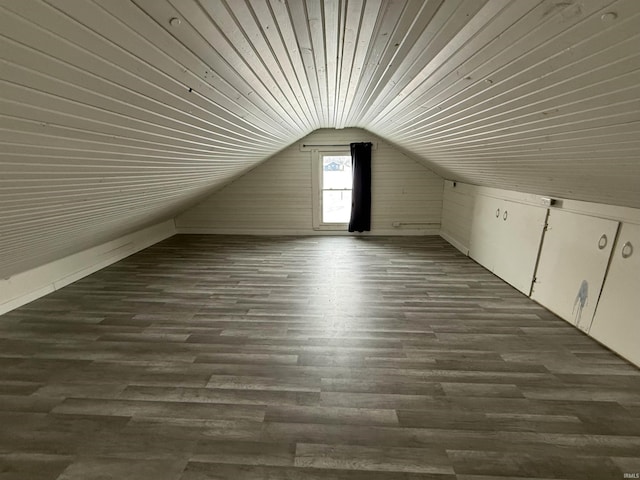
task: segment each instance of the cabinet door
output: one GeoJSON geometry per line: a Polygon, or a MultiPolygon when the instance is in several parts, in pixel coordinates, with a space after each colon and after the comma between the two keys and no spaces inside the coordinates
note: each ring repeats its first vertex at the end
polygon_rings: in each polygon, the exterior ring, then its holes
{"type": "Polygon", "coordinates": [[[470,242],[469,256],[489,270],[493,271],[500,252],[499,253],[500,232],[501,222],[500,217],[503,211],[502,206],[503,201],[492,198],[479,195],[476,199],[475,203],[470,242]]]}
{"type": "Polygon", "coordinates": [[[623,224],[612,257],[611,263],[597,308],[591,329],[590,335],[633,363],[640,366],[640,297],[640,231],[640,225],[623,224]]]}
{"type": "Polygon", "coordinates": [[[499,276],[526,295],[530,294],[533,279],[546,217],[548,209],[507,201],[503,201],[499,221],[501,225],[499,230],[500,234],[500,242],[498,246],[498,256],[494,268],[494,273],[499,276]]]}
{"type": "Polygon", "coordinates": [[[615,239],[619,222],[552,209],[549,214],[547,230],[544,235],[541,252],[531,297],[564,319],[584,331],[589,332],[615,239]]]}

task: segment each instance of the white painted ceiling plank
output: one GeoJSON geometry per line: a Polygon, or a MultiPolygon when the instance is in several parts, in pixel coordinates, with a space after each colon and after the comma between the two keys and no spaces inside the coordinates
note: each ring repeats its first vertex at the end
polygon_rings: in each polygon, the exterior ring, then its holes
{"type": "MultiPolygon", "coordinates": [[[[369,0],[364,4],[364,9],[361,13],[360,23],[357,34],[357,39],[354,45],[354,51],[349,76],[350,80],[343,89],[344,93],[344,97],[339,97],[341,108],[337,119],[336,128],[344,128],[353,105],[356,93],[360,86],[362,74],[365,68],[365,62],[367,58],[369,47],[372,41],[381,4],[380,0],[369,0]]],[[[347,16],[346,22],[349,23],[349,17],[347,16]]],[[[353,5],[350,1],[349,6],[353,5]]],[[[349,9],[346,14],[349,15],[349,9]]]]}
{"type": "Polygon", "coordinates": [[[327,128],[330,123],[330,111],[331,109],[329,93],[331,86],[329,85],[330,81],[328,77],[326,44],[325,43],[324,17],[321,3],[313,0],[309,0],[305,3],[306,9],[307,21],[311,46],[313,53],[314,68],[319,90],[319,107],[323,121],[322,126],[327,128]]]}
{"type": "MultiPolygon", "coordinates": [[[[320,127],[347,127],[334,133],[337,144],[363,139],[348,128],[355,125],[373,131],[441,175],[475,184],[640,207],[640,50],[640,3],[635,0],[562,1],[558,0],[295,0],[134,0],[130,1],[0,0],[0,276],[5,276],[170,217],[280,150],[298,150],[297,140],[320,127]]],[[[288,196],[299,172],[281,171],[268,188],[288,196]]],[[[392,169],[384,173],[395,183],[392,169]]]]}
{"type": "MultiPolygon", "coordinates": [[[[234,17],[226,7],[227,3],[222,0],[209,0],[205,2],[199,2],[212,24],[216,27],[208,30],[212,32],[220,32],[224,37],[216,35],[212,37],[207,36],[207,40],[220,49],[223,45],[225,50],[219,50],[226,61],[230,62],[252,89],[270,105],[278,105],[277,113],[290,124],[292,130],[297,131],[306,120],[297,103],[288,101],[294,96],[286,81],[282,81],[281,73],[278,68],[269,70],[260,57],[257,50],[260,44],[248,42],[246,27],[254,25],[252,16],[248,13],[241,17],[234,17]]],[[[253,90],[243,94],[247,97],[254,94],[253,90]]],[[[264,50],[263,55],[270,56],[269,50],[264,50]]]]}
{"type": "Polygon", "coordinates": [[[302,91],[313,126],[319,125],[321,123],[318,110],[318,104],[313,100],[317,99],[317,92],[315,95],[313,87],[308,78],[299,43],[286,5],[278,0],[250,0],[255,8],[265,1],[269,4],[267,7],[272,16],[273,21],[276,26],[287,56],[292,66],[295,73],[295,77],[290,77],[289,82],[297,82],[302,91]]]}
{"type": "MultiPolygon", "coordinates": [[[[254,127],[259,126],[266,132],[274,134],[277,138],[281,138],[281,130],[275,126],[282,120],[280,116],[271,108],[270,104],[257,95],[250,99],[241,91],[250,92],[248,84],[210,45],[203,37],[201,32],[196,31],[184,18],[178,29],[168,25],[170,18],[180,18],[180,12],[164,1],[152,0],[134,0],[144,8],[137,13],[149,16],[159,28],[142,30],[153,44],[162,42],[165,55],[170,56],[173,62],[181,66],[182,94],[191,87],[195,93],[196,100],[199,94],[211,101],[204,110],[213,110],[221,108],[238,116],[236,123],[246,123],[254,127]],[[171,34],[171,42],[165,38],[171,34]]],[[[105,6],[112,9],[122,4],[119,2],[107,2],[105,6]]],[[[123,17],[129,21],[134,17],[130,14],[123,17]]]]}
{"type": "MultiPolygon", "coordinates": [[[[303,0],[284,5],[281,5],[282,9],[278,9],[276,13],[281,22],[290,22],[290,26],[287,30],[292,29],[296,40],[294,54],[299,54],[303,67],[305,81],[309,86],[311,94],[311,100],[314,105],[319,124],[317,128],[322,128],[330,123],[329,122],[326,111],[323,105],[326,105],[326,91],[323,92],[323,87],[317,74],[318,65],[316,65],[306,8],[306,4],[303,0]]],[[[278,2],[278,0],[272,0],[272,6],[278,2]]]]}
{"type": "MultiPolygon", "coordinates": [[[[434,34],[421,53],[422,58],[415,62],[417,64],[403,73],[410,81],[403,81],[404,86],[393,93],[394,97],[371,122],[373,129],[381,119],[393,116],[404,101],[411,102],[414,92],[435,72],[447,64],[449,59],[455,58],[464,46],[471,44],[478,48],[478,37],[488,23],[497,15],[503,12],[508,5],[509,0],[494,0],[483,5],[479,2],[471,2],[465,5],[465,16],[472,19],[463,23],[461,14],[451,16],[440,31],[434,34]]],[[[402,84],[399,80],[396,84],[402,84]]]]}
{"type": "MultiPolygon", "coordinates": [[[[15,16],[9,21],[9,13],[0,15],[1,28],[5,31],[9,31],[23,42],[34,45],[35,49],[42,50],[71,64],[79,63],[87,70],[108,78],[114,75],[114,83],[128,85],[133,79],[132,90],[144,92],[148,95],[152,92],[158,96],[159,101],[170,103],[177,97],[179,102],[177,108],[185,107],[183,98],[187,96],[187,87],[176,83],[147,64],[142,64],[129,55],[114,50],[101,39],[84,30],[75,29],[73,24],[65,17],[53,10],[41,12],[36,18],[48,17],[53,18],[61,32],[55,35],[42,29],[30,29],[27,22],[15,23],[19,20],[15,16]],[[104,56],[100,56],[97,51],[101,52],[104,56]],[[138,72],[137,76],[130,72],[138,72]],[[159,87],[165,87],[162,91],[159,87]]],[[[201,102],[202,98],[195,95],[188,95],[194,103],[200,103],[203,112],[211,112],[212,102],[201,102]]],[[[239,126],[239,117],[235,116],[227,120],[229,125],[239,126]]],[[[213,117],[215,122],[224,124],[223,116],[213,117]]],[[[12,7],[30,2],[16,2],[12,7]]],[[[246,122],[246,126],[251,129],[252,125],[246,122]]],[[[254,134],[261,135],[255,129],[254,134]]]]}
{"type": "MultiPolygon", "coordinates": [[[[445,0],[427,0],[426,2],[418,1],[410,1],[399,20],[397,25],[390,37],[386,52],[382,56],[378,73],[374,76],[375,80],[367,86],[367,92],[363,94],[361,104],[353,121],[358,125],[366,128],[368,118],[367,114],[380,103],[384,91],[392,81],[393,76],[402,66],[405,58],[411,53],[427,25],[431,23],[445,0]]],[[[450,8],[455,8],[454,2],[447,2],[450,8]]]]}
{"type": "MultiPolygon", "coordinates": [[[[437,111],[432,111],[432,118],[445,115],[448,110],[454,109],[455,113],[467,115],[467,112],[462,110],[460,104],[452,104],[456,98],[461,98],[468,104],[472,105],[478,110],[482,104],[482,100],[507,105],[510,98],[520,98],[528,92],[522,92],[529,84],[544,86],[545,83],[550,83],[549,77],[566,67],[567,63],[572,63],[576,61],[577,52],[572,49],[568,56],[566,51],[562,50],[558,58],[557,46],[547,43],[550,49],[539,51],[537,57],[541,60],[536,64],[530,60],[528,68],[523,69],[521,65],[509,64],[510,69],[515,73],[506,81],[500,79],[505,75],[495,72],[485,77],[492,79],[490,83],[480,81],[485,75],[480,75],[478,79],[474,74],[475,82],[456,94],[450,91],[446,93],[446,101],[437,104],[437,111]],[[481,96],[477,95],[477,91],[485,93],[481,96]],[[510,97],[504,95],[510,93],[510,97]]],[[[415,112],[411,122],[415,125],[416,113],[420,119],[426,114],[415,112]]],[[[495,59],[485,59],[485,64],[496,65],[495,59]]],[[[431,105],[438,101],[437,95],[431,99],[431,105]]],[[[523,52],[519,52],[520,58],[516,63],[521,63],[523,52]]],[[[532,44],[525,38],[526,42],[518,42],[524,45],[532,44]]],[[[464,84],[464,80],[460,80],[456,83],[464,84]]],[[[422,108],[427,109],[429,104],[425,104],[422,108]]],[[[512,57],[509,61],[514,61],[516,57],[512,57]]],[[[414,131],[421,130],[415,127],[414,131]]],[[[572,75],[565,77],[570,79],[572,75]]]]}
{"type": "Polygon", "coordinates": [[[413,7],[417,13],[419,6],[418,2],[407,2],[403,0],[390,0],[383,5],[373,33],[374,37],[368,49],[368,56],[360,77],[359,87],[356,92],[345,124],[353,124],[364,107],[363,98],[374,85],[377,80],[375,75],[380,75],[385,64],[384,54],[396,49],[390,47],[391,42],[395,42],[394,35],[399,36],[398,29],[402,17],[411,19],[412,13],[406,13],[409,8],[413,7]]]}

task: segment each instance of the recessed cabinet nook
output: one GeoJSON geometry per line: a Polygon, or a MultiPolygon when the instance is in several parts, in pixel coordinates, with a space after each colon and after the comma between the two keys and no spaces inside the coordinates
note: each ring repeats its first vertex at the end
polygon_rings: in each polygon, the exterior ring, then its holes
{"type": "Polygon", "coordinates": [[[479,194],[475,201],[469,249],[470,257],[519,290],[584,332],[635,364],[640,366],[640,285],[640,225],[564,210],[560,207],[532,205],[479,194]]]}

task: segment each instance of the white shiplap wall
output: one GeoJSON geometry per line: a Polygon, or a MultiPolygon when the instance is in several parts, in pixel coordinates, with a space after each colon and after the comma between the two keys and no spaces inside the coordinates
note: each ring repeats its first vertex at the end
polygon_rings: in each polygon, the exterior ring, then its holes
{"type": "Polygon", "coordinates": [[[61,288],[120,260],[141,250],[176,234],[174,220],[169,220],[90,248],[39,266],[8,278],[0,278],[0,315],[61,288]]]}
{"type": "Polygon", "coordinates": [[[640,1],[634,0],[227,0],[0,0],[0,279],[169,219],[272,155],[319,128],[361,127],[404,149],[442,177],[481,185],[640,208],[640,1]]]}
{"type": "MultiPolygon", "coordinates": [[[[311,151],[301,151],[300,144],[327,145],[371,141],[377,145],[372,154],[372,234],[405,234],[438,233],[442,206],[442,179],[380,138],[360,129],[324,130],[315,132],[277,154],[250,172],[176,218],[177,232],[196,233],[306,234],[318,234],[312,228],[312,180],[311,151]],[[394,221],[406,224],[393,228],[394,221]]],[[[346,145],[343,150],[348,153],[349,149],[346,145]]]]}

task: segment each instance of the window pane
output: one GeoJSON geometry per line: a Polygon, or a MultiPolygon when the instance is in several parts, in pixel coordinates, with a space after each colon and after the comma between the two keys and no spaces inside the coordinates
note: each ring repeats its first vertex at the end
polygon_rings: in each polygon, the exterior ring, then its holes
{"type": "Polygon", "coordinates": [[[323,190],[328,189],[351,189],[352,186],[351,156],[333,156],[325,155],[323,158],[323,190]]]}
{"type": "Polygon", "coordinates": [[[350,219],[351,209],[351,190],[343,191],[332,191],[323,191],[322,211],[322,221],[325,223],[348,223],[350,219]]]}

